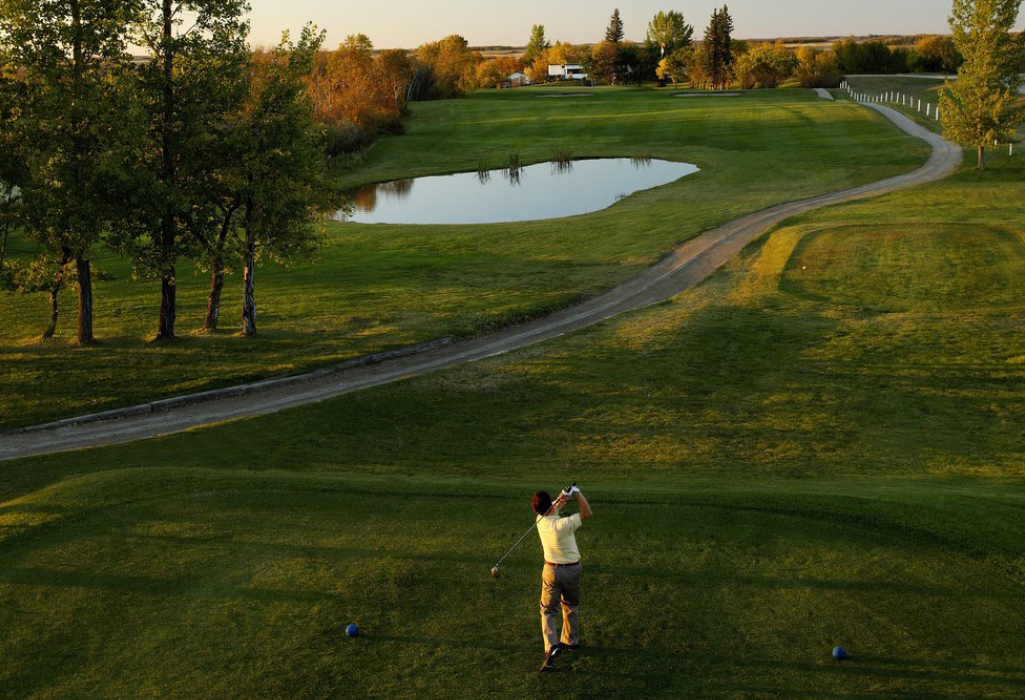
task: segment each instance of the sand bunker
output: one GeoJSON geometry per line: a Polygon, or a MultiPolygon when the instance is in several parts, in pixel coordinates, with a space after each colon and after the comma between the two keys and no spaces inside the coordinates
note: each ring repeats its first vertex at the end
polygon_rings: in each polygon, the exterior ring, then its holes
{"type": "Polygon", "coordinates": [[[744,94],[743,93],[737,92],[695,92],[691,93],[685,93],[675,94],[674,97],[685,98],[718,97],[738,97],[744,94]]]}

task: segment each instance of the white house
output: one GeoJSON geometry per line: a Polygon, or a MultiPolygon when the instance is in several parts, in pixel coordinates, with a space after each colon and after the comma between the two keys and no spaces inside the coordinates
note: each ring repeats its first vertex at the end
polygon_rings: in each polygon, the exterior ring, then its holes
{"type": "Polygon", "coordinates": [[[550,78],[569,80],[587,80],[588,76],[584,71],[583,66],[578,64],[563,64],[559,65],[549,65],[548,72],[550,78]]]}

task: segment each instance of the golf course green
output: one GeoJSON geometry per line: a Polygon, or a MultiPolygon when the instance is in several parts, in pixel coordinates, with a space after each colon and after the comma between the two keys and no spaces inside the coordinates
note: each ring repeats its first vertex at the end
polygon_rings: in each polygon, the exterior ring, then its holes
{"type": "MultiPolygon", "coordinates": [[[[673,90],[602,87],[579,99],[544,99],[547,89],[481,92],[469,99],[414,104],[405,135],[381,139],[370,151],[363,166],[338,177],[341,186],[506,165],[514,153],[523,164],[548,161],[566,149],[576,158],[645,156],[698,164],[703,171],[673,184],[634,195],[601,212],[560,220],[480,226],[371,226],[327,224],[324,247],[313,262],[297,262],[288,271],[271,265],[261,268],[257,284],[261,336],[253,341],[237,337],[241,305],[241,274],[227,278],[220,334],[199,334],[206,307],[208,275],[184,262],[178,268],[179,340],[172,344],[152,344],[160,284],[135,278],[127,262],[101,254],[96,266],[114,279],[97,284],[95,322],[99,345],[82,349],[69,344],[74,332],[74,291],[63,294],[64,316],[56,342],[38,342],[50,312],[44,295],[20,296],[0,291],[0,341],[5,371],[0,383],[0,428],[9,428],[309,370],[361,355],[452,335],[471,336],[546,313],[630,279],[684,241],[735,218],[772,205],[870,182],[917,168],[928,155],[928,146],[894,128],[880,115],[852,104],[827,103],[808,90],[765,91],[731,99],[675,99],[673,90]]],[[[27,253],[24,242],[14,241],[13,252],[27,253]]]]}
{"type": "MultiPolygon", "coordinates": [[[[984,174],[966,168],[939,183],[795,217],[753,245],[705,284],[670,301],[513,354],[263,417],[122,446],[0,463],[0,695],[21,698],[535,697],[614,698],[1010,698],[1025,695],[1025,441],[1025,202],[1021,162],[998,157],[984,174]],[[493,580],[488,570],[531,522],[529,495],[578,481],[596,511],[577,536],[584,558],[581,651],[540,677],[540,546],[530,537],[493,580]],[[838,644],[851,654],[842,664],[829,657],[838,644]]],[[[306,284],[293,323],[315,311],[383,317],[379,339],[311,345],[311,358],[474,329],[593,291],[629,275],[680,239],[743,211],[911,168],[925,152],[867,109],[812,100],[799,91],[729,100],[673,100],[656,91],[613,91],[587,105],[636,121],[636,128],[582,127],[580,155],[624,154],[626,133],[659,155],[702,164],[703,173],[584,218],[524,226],[441,229],[335,226],[321,265],[267,273],[269,298],[306,284]]],[[[372,150],[366,179],[466,168],[455,147],[540,134],[586,117],[585,100],[525,102],[537,93],[528,90],[432,105],[413,114],[408,135],[372,150]],[[452,143],[418,134],[458,123],[452,143]]],[[[181,354],[212,352],[218,366],[257,368],[304,337],[280,309],[259,349],[228,338],[188,338],[181,354]]],[[[38,376],[69,347],[39,348],[23,341],[38,376]]],[[[125,340],[97,351],[135,357],[172,352],[125,340]]],[[[39,417],[81,408],[52,397],[29,411],[39,417]]],[[[122,371],[174,380],[133,358],[122,371]]],[[[107,295],[137,293],[123,280],[105,287],[107,295]]],[[[113,332],[142,334],[141,316],[113,332]]],[[[548,142],[522,154],[541,160],[548,142]]],[[[111,401],[135,397],[111,386],[111,401]]]]}

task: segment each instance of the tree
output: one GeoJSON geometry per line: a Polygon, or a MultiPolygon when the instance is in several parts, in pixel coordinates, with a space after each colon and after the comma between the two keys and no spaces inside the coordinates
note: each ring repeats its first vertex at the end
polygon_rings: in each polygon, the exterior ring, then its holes
{"type": "Polygon", "coordinates": [[[22,83],[15,79],[15,73],[10,63],[10,56],[0,48],[0,288],[5,280],[4,266],[9,238],[19,218],[21,199],[21,188],[27,180],[28,168],[19,136],[20,126],[18,122],[22,112],[18,105],[23,103],[21,92],[22,83]]]}
{"type": "Polygon", "coordinates": [[[841,81],[841,74],[838,61],[835,53],[831,51],[825,51],[804,45],[797,53],[799,64],[797,70],[797,77],[803,87],[810,88],[835,88],[839,86],[841,81]]]}
{"type": "Polygon", "coordinates": [[[467,92],[475,87],[476,73],[476,66],[479,62],[479,57],[470,50],[466,39],[458,35],[452,35],[440,41],[425,44],[418,48],[417,58],[420,68],[428,72],[429,76],[426,80],[430,87],[427,93],[429,99],[450,99],[464,96],[467,92]]]}
{"type": "Polygon", "coordinates": [[[255,292],[255,277],[258,261],[265,256],[281,262],[308,257],[319,243],[320,214],[330,205],[326,194],[324,151],[322,134],[314,119],[312,106],[306,92],[308,77],[323,36],[307,25],[298,42],[293,44],[286,35],[265,61],[252,67],[245,106],[235,130],[238,146],[238,163],[232,179],[239,208],[232,226],[234,247],[243,260],[243,334],[250,337],[257,333],[257,310],[255,292]]]}
{"type": "MultiPolygon", "coordinates": [[[[90,1],[86,0],[7,0],[0,4],[0,35],[3,39],[5,60],[17,68],[16,80],[22,83],[14,136],[25,153],[26,169],[20,191],[25,203],[21,222],[28,236],[40,247],[43,259],[61,261],[61,268],[74,264],[79,298],[77,341],[81,344],[93,343],[93,300],[91,262],[92,251],[109,222],[109,181],[118,177],[122,166],[117,156],[123,135],[118,132],[125,105],[117,91],[119,74],[129,66],[128,39],[136,5],[129,0],[90,1]]],[[[12,192],[9,188],[6,195],[9,204],[12,192]]]]}
{"type": "Polygon", "coordinates": [[[985,148],[997,142],[1005,142],[1011,139],[1023,118],[1022,108],[1017,104],[1017,93],[1022,81],[1020,40],[1011,34],[1022,0],[954,0],[950,25],[953,31],[953,42],[965,61],[958,71],[958,80],[953,83],[948,82],[941,94],[940,105],[944,130],[948,137],[962,145],[977,147],[979,169],[985,169],[985,148]]]}
{"type": "Polygon", "coordinates": [[[924,72],[955,73],[963,62],[963,58],[957,49],[951,37],[939,36],[931,36],[921,40],[915,48],[913,62],[914,70],[924,72]]]}
{"type": "Polygon", "coordinates": [[[792,76],[798,67],[799,63],[795,53],[781,43],[771,44],[764,43],[755,45],[738,59],[736,65],[736,77],[742,88],[746,89],[759,88],[776,88],[786,79],[792,76]]]}
{"type": "Polygon", "coordinates": [[[606,31],[605,42],[616,45],[622,42],[625,37],[624,30],[624,25],[620,15],[620,11],[616,8],[611,17],[609,26],[606,31]]]}
{"type": "Polygon", "coordinates": [[[660,58],[664,58],[677,50],[692,45],[693,26],[686,22],[682,13],[675,11],[665,12],[661,11],[649,22],[647,37],[647,43],[660,48],[660,58]]]}
{"type": "Polygon", "coordinates": [[[408,52],[400,49],[391,49],[380,52],[375,59],[377,74],[387,90],[391,95],[395,108],[401,113],[406,112],[406,92],[412,77],[412,63],[408,52]]]}
{"type": "Polygon", "coordinates": [[[496,60],[483,61],[478,65],[476,77],[478,86],[482,88],[500,88],[505,80],[507,73],[504,73],[496,60]]]}
{"type": "Polygon", "coordinates": [[[677,50],[663,58],[658,65],[657,72],[657,77],[661,80],[668,80],[672,81],[674,88],[681,82],[688,80],[687,68],[690,63],[693,53],[693,47],[688,46],[677,50]]]}
{"type": "Polygon", "coordinates": [[[593,49],[591,58],[590,73],[593,78],[599,82],[615,85],[620,81],[620,57],[619,48],[617,44],[606,41],[596,45],[593,49]]]}
{"type": "Polygon", "coordinates": [[[732,43],[733,21],[725,5],[722,9],[714,11],[710,24],[705,33],[705,38],[702,52],[695,55],[703,60],[703,71],[707,77],[712,89],[725,89],[729,84],[732,77],[734,60],[732,43]]]}
{"type": "Polygon", "coordinates": [[[249,53],[246,41],[248,26],[241,16],[249,9],[245,0],[139,0],[144,10],[136,42],[148,51],[151,59],[139,68],[138,90],[143,110],[146,144],[131,170],[136,179],[125,193],[134,214],[117,238],[118,247],[133,258],[137,265],[161,278],[161,296],[157,341],[175,340],[177,269],[179,256],[199,253],[202,241],[216,234],[216,218],[212,213],[219,191],[215,178],[219,171],[224,152],[216,147],[232,114],[237,114],[244,92],[249,53]]]}
{"type": "Polygon", "coordinates": [[[551,46],[550,42],[546,38],[544,25],[533,25],[530,39],[527,45],[523,58],[525,65],[531,65],[545,53],[551,46]]]}

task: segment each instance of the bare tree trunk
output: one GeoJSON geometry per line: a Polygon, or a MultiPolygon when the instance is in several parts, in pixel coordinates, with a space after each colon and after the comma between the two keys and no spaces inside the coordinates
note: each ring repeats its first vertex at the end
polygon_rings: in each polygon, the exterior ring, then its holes
{"type": "Polygon", "coordinates": [[[985,149],[985,145],[978,145],[978,170],[986,170],[985,149]]]}
{"type": "Polygon", "coordinates": [[[224,272],[222,260],[219,255],[214,257],[211,266],[211,282],[210,291],[208,297],[208,309],[204,324],[204,331],[211,332],[216,331],[219,318],[222,291],[224,282],[224,272]]]}
{"type": "Polygon", "coordinates": [[[161,286],[161,300],[159,326],[157,341],[174,340],[175,336],[176,294],[176,284],[175,269],[173,265],[162,273],[161,286]]]}
{"type": "Polygon", "coordinates": [[[55,334],[59,317],[59,305],[58,303],[59,289],[53,289],[49,294],[51,309],[51,319],[49,325],[42,335],[42,339],[52,339],[55,334]]]}
{"type": "Polygon", "coordinates": [[[256,319],[255,284],[255,245],[249,243],[244,263],[244,294],[243,317],[243,334],[248,337],[257,335],[256,319]]]}
{"type": "Polygon", "coordinates": [[[0,244],[0,273],[2,273],[6,255],[6,250],[11,226],[9,221],[5,223],[2,244],[0,244]]]}
{"type": "Polygon", "coordinates": [[[90,261],[79,256],[75,257],[78,287],[78,327],[77,342],[81,345],[89,345],[94,342],[93,323],[93,293],[90,261]]]}
{"type": "MultiPolygon", "coordinates": [[[[175,182],[175,168],[171,144],[171,133],[174,116],[174,56],[172,46],[174,22],[174,0],[163,0],[162,5],[163,22],[162,33],[165,45],[162,49],[163,71],[163,121],[161,125],[162,155],[162,167],[161,178],[165,187],[172,190],[175,182]]],[[[161,303],[157,341],[174,340],[175,336],[176,302],[176,280],[174,260],[175,234],[175,217],[170,208],[171,204],[167,202],[168,209],[164,212],[161,223],[161,253],[164,258],[161,283],[161,303]]]]}

